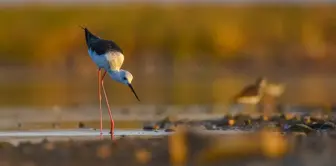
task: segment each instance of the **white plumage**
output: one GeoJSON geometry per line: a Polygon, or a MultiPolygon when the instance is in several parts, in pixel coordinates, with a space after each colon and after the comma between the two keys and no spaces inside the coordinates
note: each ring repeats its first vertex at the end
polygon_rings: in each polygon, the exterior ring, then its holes
{"type": "Polygon", "coordinates": [[[112,70],[120,70],[121,67],[124,61],[124,55],[122,53],[118,52],[109,52],[104,55],[109,63],[111,71],[112,70]]]}

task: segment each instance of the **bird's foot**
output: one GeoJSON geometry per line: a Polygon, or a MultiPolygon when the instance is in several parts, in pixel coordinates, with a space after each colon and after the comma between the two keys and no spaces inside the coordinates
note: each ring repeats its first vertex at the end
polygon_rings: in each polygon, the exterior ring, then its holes
{"type": "Polygon", "coordinates": [[[111,140],[114,140],[114,132],[110,131],[109,133],[111,136],[111,140]]]}
{"type": "Polygon", "coordinates": [[[100,140],[103,140],[104,137],[102,132],[101,131],[99,136],[100,140]]]}

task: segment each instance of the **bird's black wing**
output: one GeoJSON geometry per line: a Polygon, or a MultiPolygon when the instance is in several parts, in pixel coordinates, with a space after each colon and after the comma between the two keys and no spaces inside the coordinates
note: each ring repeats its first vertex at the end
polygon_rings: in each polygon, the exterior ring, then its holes
{"type": "Polygon", "coordinates": [[[254,85],[250,85],[246,87],[242,90],[236,95],[232,98],[230,100],[231,103],[237,103],[237,100],[242,97],[250,97],[258,95],[258,90],[256,86],[254,85]]]}
{"type": "Polygon", "coordinates": [[[90,47],[90,43],[91,44],[96,41],[98,40],[102,40],[101,39],[93,34],[86,28],[84,28],[85,34],[85,38],[87,46],[90,47]]]}
{"type": "Polygon", "coordinates": [[[123,52],[119,46],[114,42],[109,40],[105,40],[98,37],[93,34],[86,28],[84,28],[85,32],[85,35],[86,43],[89,49],[90,49],[99,55],[105,54],[106,52],[111,51],[117,51],[123,53],[123,52]]]}
{"type": "Polygon", "coordinates": [[[95,40],[95,41],[90,43],[89,45],[90,49],[99,55],[105,54],[106,53],[110,51],[116,51],[122,53],[123,53],[122,49],[114,42],[113,41],[100,39],[101,40],[95,40]]]}
{"type": "Polygon", "coordinates": [[[258,91],[259,92],[257,87],[255,85],[251,85],[246,87],[236,96],[239,97],[246,96],[244,97],[254,96],[258,95],[258,91]]]}

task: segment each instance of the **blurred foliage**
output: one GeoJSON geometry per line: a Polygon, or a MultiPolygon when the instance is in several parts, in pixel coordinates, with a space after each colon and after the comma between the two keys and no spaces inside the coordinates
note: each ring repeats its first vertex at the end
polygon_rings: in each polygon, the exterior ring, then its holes
{"type": "MultiPolygon", "coordinates": [[[[195,4],[191,5],[175,4],[156,5],[144,4],[115,4],[111,5],[48,6],[36,5],[0,8],[0,18],[4,24],[0,28],[0,51],[2,72],[0,76],[1,86],[0,105],[11,105],[15,103],[50,106],[54,104],[67,105],[87,103],[96,104],[96,85],[95,68],[88,56],[83,32],[77,25],[86,26],[95,34],[103,38],[115,40],[123,49],[126,57],[123,67],[132,72],[134,76],[135,87],[144,103],[167,104],[208,104],[225,102],[243,86],[260,74],[287,81],[289,91],[295,90],[295,94],[287,94],[287,101],[297,102],[334,101],[335,95],[328,94],[336,81],[328,76],[329,82],[321,81],[321,76],[312,74],[318,71],[333,73],[336,60],[336,14],[335,5],[243,5],[195,4]],[[288,74],[299,73],[300,79],[288,79],[288,74]],[[314,88],[314,93],[306,90],[319,84],[321,88],[314,88]],[[312,77],[303,77],[310,72],[312,77]]],[[[111,92],[112,103],[120,105],[134,103],[126,88],[119,88],[123,85],[114,84],[106,88],[111,92]]]]}
{"type": "MultiPolygon", "coordinates": [[[[222,58],[230,58],[245,54],[264,56],[276,56],[282,48],[293,46],[297,49],[304,49],[300,54],[316,57],[324,57],[331,54],[328,50],[331,46],[335,47],[336,35],[334,31],[336,24],[335,6],[260,6],[243,5],[239,6],[231,5],[181,5],[177,4],[171,5],[161,5],[137,4],[135,5],[77,6],[37,6],[2,8],[0,17],[7,25],[1,27],[0,37],[7,40],[0,40],[0,54],[5,56],[7,61],[37,64],[44,62],[62,63],[69,52],[84,52],[83,32],[79,29],[78,25],[87,26],[94,33],[104,38],[113,39],[122,46],[128,56],[138,56],[139,53],[150,50],[160,53],[168,52],[168,54],[180,58],[191,56],[200,56],[204,53],[222,58]]],[[[281,51],[290,52],[294,50],[288,49],[281,51]]]]}

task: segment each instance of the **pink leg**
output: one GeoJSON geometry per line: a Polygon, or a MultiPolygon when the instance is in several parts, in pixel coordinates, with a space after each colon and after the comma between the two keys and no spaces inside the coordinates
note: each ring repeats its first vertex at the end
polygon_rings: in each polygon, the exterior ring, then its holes
{"type": "Polygon", "coordinates": [[[101,70],[99,67],[98,72],[98,93],[99,103],[100,119],[100,139],[104,138],[103,137],[103,133],[102,130],[103,126],[102,117],[102,103],[101,88],[101,70]]]}
{"type": "Polygon", "coordinates": [[[111,135],[111,139],[114,140],[114,122],[111,111],[109,104],[107,95],[104,87],[104,83],[103,80],[106,74],[106,70],[103,74],[101,82],[103,91],[105,98],[107,106],[109,112],[110,122],[111,124],[110,129],[111,135]]]}

